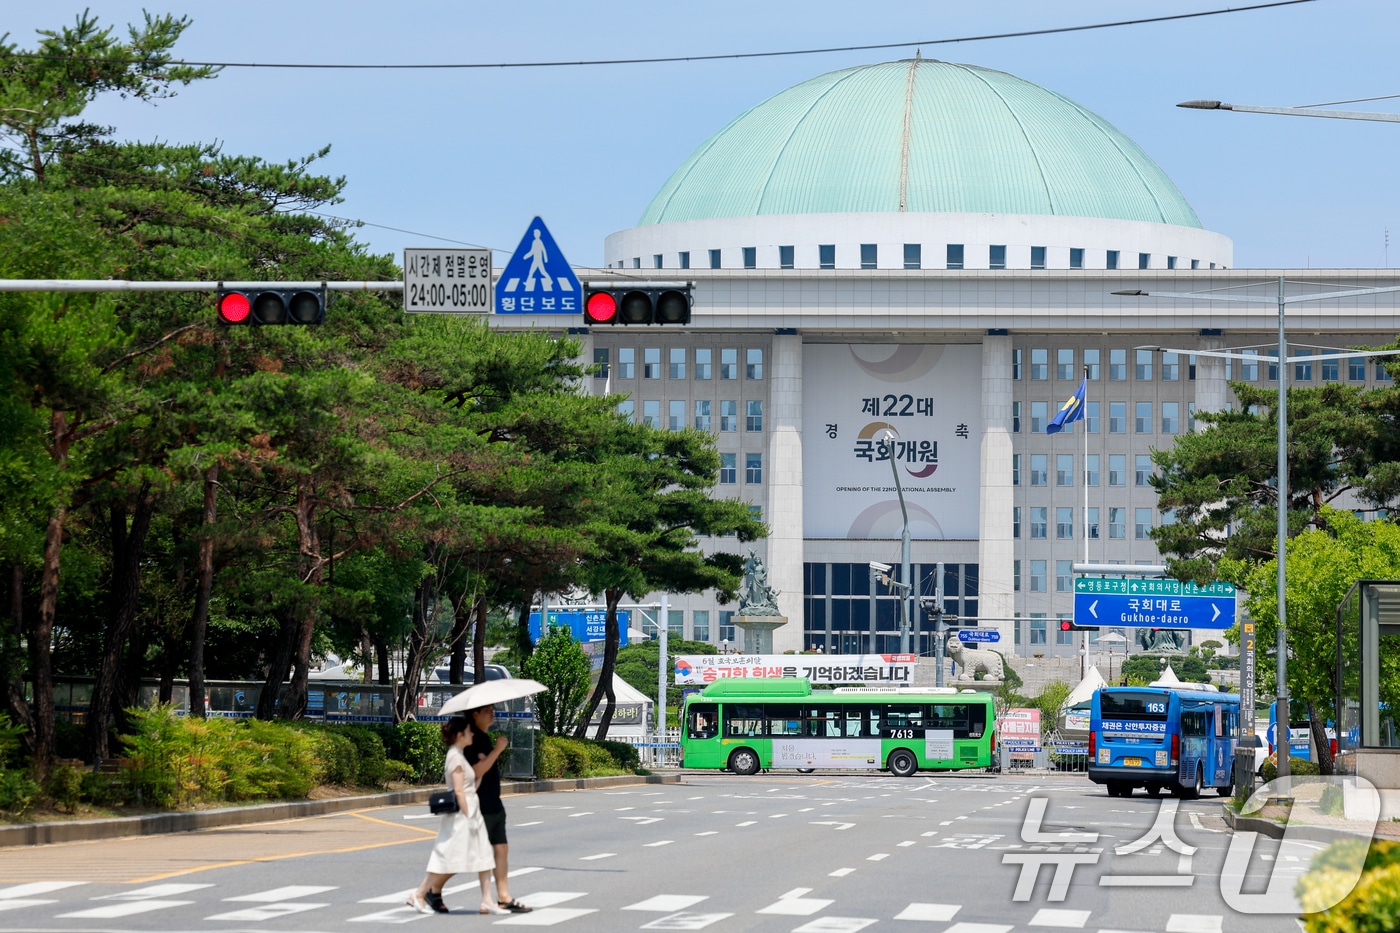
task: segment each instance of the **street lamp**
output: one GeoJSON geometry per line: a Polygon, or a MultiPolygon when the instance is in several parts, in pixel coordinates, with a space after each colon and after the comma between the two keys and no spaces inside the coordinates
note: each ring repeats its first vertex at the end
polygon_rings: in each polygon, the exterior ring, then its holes
{"type": "Polygon", "coordinates": [[[911,566],[911,542],[908,516],[903,495],[893,443],[894,435],[893,431],[885,430],[881,435],[880,444],[890,460],[903,520],[903,526],[901,540],[901,578],[904,582],[903,587],[903,594],[900,598],[901,614],[900,643],[900,653],[907,655],[910,651],[910,634],[911,604],[914,596],[913,592],[911,566]]]}
{"type": "Polygon", "coordinates": [[[1204,110],[1217,110],[1353,120],[1383,122],[1400,122],[1400,114],[1354,111],[1330,111],[1306,107],[1273,107],[1224,103],[1216,100],[1192,100],[1176,104],[1180,108],[1204,110]]]}
{"type": "MultiPolygon", "coordinates": [[[[1305,359],[1312,361],[1353,357],[1394,355],[1396,351],[1352,351],[1293,358],[1287,356],[1286,327],[1286,306],[1293,303],[1348,298],[1400,291],[1400,286],[1340,290],[1292,296],[1285,295],[1286,279],[1278,277],[1276,298],[1278,326],[1277,477],[1277,634],[1276,698],[1278,723],[1289,722],[1286,661],[1286,572],[1285,565],[1289,507],[1287,405],[1288,364],[1305,359]]],[[[1259,304],[1271,300],[1260,296],[1133,290],[1117,290],[1112,295],[1208,301],[1229,301],[1259,304]]],[[[1185,353],[1229,359],[1246,359],[1245,354],[1226,351],[1181,350],[1185,353]]],[[[1286,754],[1279,757],[1278,778],[1286,780],[1291,774],[1286,754]]]]}

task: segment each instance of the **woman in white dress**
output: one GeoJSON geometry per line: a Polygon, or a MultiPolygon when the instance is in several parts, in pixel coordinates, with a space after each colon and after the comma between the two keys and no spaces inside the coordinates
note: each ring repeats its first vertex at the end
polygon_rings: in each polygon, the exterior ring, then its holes
{"type": "MultiPolygon", "coordinates": [[[[492,895],[491,874],[494,867],[494,855],[476,795],[474,769],[467,763],[463,751],[472,741],[471,726],[466,718],[457,716],[442,725],[443,740],[448,746],[444,768],[445,783],[456,795],[459,809],[456,813],[443,814],[437,840],[430,855],[425,879],[406,902],[420,912],[450,912],[442,900],[441,893],[444,883],[455,874],[474,871],[478,874],[481,897],[479,914],[504,914],[510,911],[500,907],[492,895]]],[[[490,763],[494,763],[506,746],[506,737],[500,736],[490,755],[490,763]]]]}

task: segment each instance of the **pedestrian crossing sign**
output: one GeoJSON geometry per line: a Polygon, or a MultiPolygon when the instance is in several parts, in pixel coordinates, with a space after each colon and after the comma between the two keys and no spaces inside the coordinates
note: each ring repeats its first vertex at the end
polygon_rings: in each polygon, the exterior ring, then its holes
{"type": "Polygon", "coordinates": [[[503,269],[496,284],[496,314],[580,314],[582,309],[581,284],[541,218],[536,216],[528,227],[517,249],[503,269]]]}

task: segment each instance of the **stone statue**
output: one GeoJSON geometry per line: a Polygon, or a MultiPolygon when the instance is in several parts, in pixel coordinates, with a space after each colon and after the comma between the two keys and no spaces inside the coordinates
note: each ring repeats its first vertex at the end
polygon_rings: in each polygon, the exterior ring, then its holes
{"type": "Polygon", "coordinates": [[[1188,634],[1184,631],[1137,629],[1136,639],[1141,649],[1145,651],[1172,653],[1184,653],[1188,634]]]}
{"type": "Polygon", "coordinates": [[[780,614],[777,605],[777,592],[768,586],[766,568],[754,550],[750,549],[744,567],[744,580],[740,591],[738,616],[776,616],[780,614]]]}
{"type": "Polygon", "coordinates": [[[981,649],[972,645],[964,644],[954,633],[947,638],[946,653],[957,666],[958,670],[955,682],[961,684],[979,683],[988,686],[1000,685],[1006,679],[1003,658],[995,651],[981,649]],[[978,673],[982,674],[982,679],[978,680],[978,673]]]}

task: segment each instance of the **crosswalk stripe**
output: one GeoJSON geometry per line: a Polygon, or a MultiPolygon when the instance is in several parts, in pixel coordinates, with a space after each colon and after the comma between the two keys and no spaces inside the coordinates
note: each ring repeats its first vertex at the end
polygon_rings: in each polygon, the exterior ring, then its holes
{"type": "Polygon", "coordinates": [[[132,901],[157,899],[180,895],[215,886],[208,883],[167,883],[102,896],[92,899],[97,900],[127,900],[132,901]]]}
{"type": "Polygon", "coordinates": [[[165,909],[189,905],[196,902],[183,900],[177,901],[145,899],[115,903],[80,911],[56,915],[60,918],[107,919],[119,918],[165,909]]]}
{"type": "Polygon", "coordinates": [[[266,903],[290,901],[299,898],[330,891],[337,890],[337,886],[325,886],[295,885],[286,886],[252,894],[226,898],[223,900],[231,902],[247,902],[266,903]]]}
{"type": "Polygon", "coordinates": [[[734,915],[730,913],[698,913],[680,912],[660,918],[642,926],[643,930],[666,930],[689,931],[698,930],[734,915]]]}
{"type": "Polygon", "coordinates": [[[57,881],[53,882],[34,882],[17,885],[0,890],[0,900],[16,898],[26,898],[84,884],[87,882],[75,881],[57,881]]]}
{"type": "Polygon", "coordinates": [[[667,913],[672,913],[680,911],[706,900],[709,896],[681,895],[673,895],[661,894],[622,908],[624,910],[630,910],[653,911],[667,913]]]}
{"type": "Polygon", "coordinates": [[[209,916],[206,920],[217,920],[259,922],[278,918],[306,911],[331,906],[324,903],[293,902],[267,904],[260,906],[209,916]]]}
{"type": "Polygon", "coordinates": [[[497,921],[495,925],[550,926],[598,911],[591,908],[537,908],[530,913],[514,914],[507,918],[497,921]]]}
{"type": "Polygon", "coordinates": [[[58,900],[48,899],[15,899],[0,900],[0,912],[11,910],[15,910],[58,903],[58,900]]]}
{"type": "Polygon", "coordinates": [[[410,907],[403,907],[372,913],[350,918],[345,922],[371,922],[401,924],[426,919],[431,915],[420,913],[410,907]]]}

